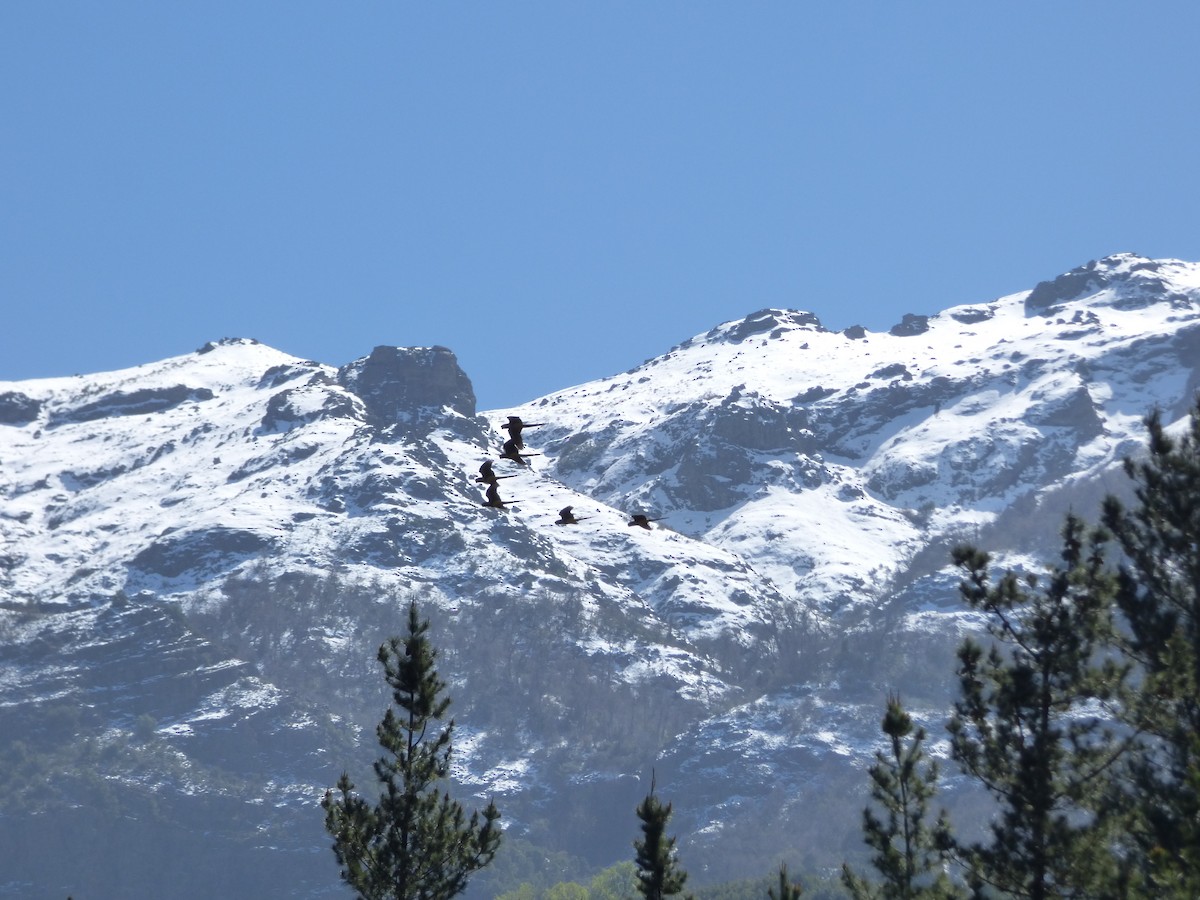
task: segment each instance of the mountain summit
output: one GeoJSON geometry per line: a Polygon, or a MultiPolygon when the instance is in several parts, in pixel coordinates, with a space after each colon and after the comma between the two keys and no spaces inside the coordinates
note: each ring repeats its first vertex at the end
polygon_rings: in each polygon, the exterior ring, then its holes
{"type": "Polygon", "coordinates": [[[898,689],[934,733],[945,716],[953,645],[972,621],[959,607],[947,548],[965,538],[994,551],[1005,565],[1034,565],[1067,508],[1086,513],[1104,492],[1121,488],[1119,461],[1141,448],[1143,415],[1157,405],[1169,422],[1184,417],[1200,382],[1200,265],[1117,253],[1007,297],[904,318],[887,332],[828,331],[812,312],[767,308],[694,337],[629,371],[503,410],[478,414],[470,381],[447,348],[382,348],[337,369],[242,339],[221,340],[182,357],[97,375],[0,384],[0,745],[6,789],[0,828],[18,863],[7,876],[20,896],[82,889],[125,897],[160,896],[163,873],[180,886],[171,896],[317,895],[337,881],[315,803],[344,767],[366,770],[375,752],[370,736],[385,702],[372,661],[378,643],[398,630],[410,598],[432,619],[459,721],[455,776],[461,792],[497,797],[512,835],[604,864],[626,856],[640,778],[655,766],[675,805],[683,852],[704,853],[706,880],[766,872],[779,854],[801,848],[833,866],[857,843],[858,811],[883,696],[898,689]],[[522,463],[501,456],[511,415],[529,422],[522,463]],[[486,505],[479,466],[491,459],[503,508],[486,505]],[[72,861],[42,848],[65,839],[101,849],[72,861]],[[146,855],[163,862],[153,880],[143,873],[146,855]]]}

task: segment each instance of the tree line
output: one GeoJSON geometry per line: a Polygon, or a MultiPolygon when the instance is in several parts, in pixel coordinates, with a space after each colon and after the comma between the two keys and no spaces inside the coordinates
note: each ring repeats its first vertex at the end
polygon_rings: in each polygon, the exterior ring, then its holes
{"type": "MultiPolygon", "coordinates": [[[[1200,400],[1179,437],[1169,434],[1158,411],[1147,417],[1149,453],[1124,465],[1135,491],[1132,505],[1107,497],[1097,524],[1067,515],[1056,560],[1037,573],[997,572],[988,553],[967,544],[953,550],[963,602],[984,617],[983,635],[965,639],[957,651],[958,696],[946,727],[951,760],[993,800],[993,814],[982,838],[959,836],[946,811],[931,812],[940,772],[925,750],[927,732],[916,724],[898,696],[888,697],[882,719],[883,746],[870,770],[872,804],[863,811],[863,838],[871,853],[869,875],[843,866],[841,884],[853,900],[944,900],[996,898],[1123,900],[1200,897],[1200,400]]],[[[376,733],[385,753],[375,765],[381,795],[374,807],[360,797],[346,775],[322,802],[342,877],[364,900],[449,898],[462,893],[471,875],[492,861],[501,843],[500,814],[493,803],[470,816],[438,786],[448,776],[453,720],[443,722],[449,702],[434,665],[436,655],[413,603],[406,636],[385,642],[379,653],[398,713],[390,707],[376,733]]],[[[672,807],[658,797],[654,784],[636,811],[643,836],[635,842],[634,888],[646,900],[682,895],[688,879],[667,829],[672,807]]],[[[769,900],[796,900],[803,891],[782,865],[767,890],[769,900]]]]}

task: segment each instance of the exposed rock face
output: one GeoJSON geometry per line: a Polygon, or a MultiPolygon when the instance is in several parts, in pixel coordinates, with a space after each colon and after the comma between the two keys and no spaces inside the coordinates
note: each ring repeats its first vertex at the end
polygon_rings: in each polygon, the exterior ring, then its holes
{"type": "Polygon", "coordinates": [[[1027,315],[1052,315],[1060,304],[1115,288],[1121,289],[1109,302],[1115,309],[1139,309],[1164,300],[1183,305],[1190,305],[1187,295],[1170,288],[1169,274],[1181,264],[1170,261],[1145,259],[1129,253],[1121,253],[1088,262],[1053,279],[1039,283],[1027,296],[1025,306],[1027,315]]]}
{"type": "Polygon", "coordinates": [[[964,324],[973,324],[989,320],[995,315],[994,310],[989,307],[966,307],[948,313],[954,319],[964,324]]]}
{"type": "Polygon", "coordinates": [[[70,409],[52,413],[49,424],[53,426],[71,423],[89,422],[113,416],[129,416],[146,415],[174,408],[186,402],[211,400],[215,396],[209,388],[194,388],[184,385],[175,385],[170,387],[141,389],[129,392],[115,391],[90,402],[70,409]]]}
{"type": "Polygon", "coordinates": [[[876,379],[883,379],[887,380],[899,378],[905,381],[911,381],[913,377],[905,364],[901,363],[895,363],[880,368],[870,373],[869,378],[876,379]]]}
{"type": "Polygon", "coordinates": [[[338,372],[338,382],[362,399],[366,406],[369,422],[377,427],[384,427],[402,420],[410,421],[416,410],[428,409],[434,414],[447,407],[467,417],[475,416],[475,397],[470,380],[458,365],[455,355],[445,347],[409,348],[379,346],[367,357],[344,366],[338,372]]]}
{"type": "Polygon", "coordinates": [[[258,386],[262,388],[273,388],[308,375],[312,384],[329,384],[336,383],[319,363],[312,361],[304,361],[299,363],[283,363],[269,368],[260,379],[258,386]]]}
{"type": "Polygon", "coordinates": [[[270,540],[261,534],[244,529],[228,528],[212,528],[162,536],[139,553],[130,563],[133,568],[168,578],[174,578],[188,571],[214,565],[227,566],[232,559],[260,554],[270,546],[270,540]]]}
{"type": "Polygon", "coordinates": [[[20,392],[6,392],[0,395],[0,424],[21,426],[36,420],[41,410],[41,403],[20,392]]]}
{"type": "Polygon", "coordinates": [[[756,450],[782,450],[795,445],[798,431],[808,425],[808,417],[804,412],[760,397],[752,393],[745,394],[735,389],[720,405],[711,411],[711,429],[714,436],[721,438],[733,445],[756,450]]]}
{"type": "Polygon", "coordinates": [[[332,390],[320,385],[306,385],[298,388],[289,388],[271,396],[261,424],[264,431],[278,431],[327,418],[364,418],[363,404],[358,398],[341,390],[332,390]]]}
{"type": "Polygon", "coordinates": [[[929,315],[904,314],[901,322],[893,326],[888,332],[895,336],[915,336],[924,333],[929,330],[929,315]]]}
{"type": "Polygon", "coordinates": [[[726,336],[730,341],[739,342],[756,335],[769,333],[771,337],[778,337],[788,331],[800,329],[824,332],[824,328],[816,315],[805,311],[772,309],[768,308],[751,314],[728,330],[726,336]]]}

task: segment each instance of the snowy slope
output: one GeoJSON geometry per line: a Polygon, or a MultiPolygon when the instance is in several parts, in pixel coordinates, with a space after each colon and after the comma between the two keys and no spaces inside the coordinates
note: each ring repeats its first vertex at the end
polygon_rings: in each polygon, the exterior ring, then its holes
{"type": "Polygon", "coordinates": [[[407,581],[441,585],[469,581],[469,571],[489,570],[493,580],[530,585],[559,577],[594,582],[621,602],[652,605],[678,627],[715,637],[732,630],[734,641],[771,618],[773,597],[764,595],[744,563],[730,554],[669,532],[630,532],[624,516],[527,469],[511,481],[524,501],[507,511],[485,509],[474,476],[481,461],[496,453],[500,438],[470,416],[443,406],[435,426],[388,423],[389,433],[372,426],[370,405],[340,382],[338,370],[292,358],[252,341],[230,341],[195,354],[106,375],[0,385],[0,396],[20,396],[38,406],[38,415],[19,427],[2,428],[4,535],[11,552],[0,585],[13,600],[72,605],[142,589],[195,602],[209,595],[238,565],[265,557],[320,571],[370,568],[407,581]],[[559,507],[573,503],[589,522],[569,529],[552,527],[559,507]]]}

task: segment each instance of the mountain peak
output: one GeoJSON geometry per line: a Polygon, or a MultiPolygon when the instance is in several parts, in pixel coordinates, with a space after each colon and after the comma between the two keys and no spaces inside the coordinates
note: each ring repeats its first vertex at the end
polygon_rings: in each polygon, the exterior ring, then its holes
{"type": "Polygon", "coordinates": [[[252,338],[228,337],[224,337],[215,341],[209,341],[197,350],[197,354],[205,354],[211,352],[219,347],[240,346],[255,346],[261,343],[257,340],[252,338]]]}
{"type": "Polygon", "coordinates": [[[827,331],[815,314],[807,311],[773,308],[765,308],[747,316],[743,319],[724,323],[709,331],[706,338],[722,338],[727,341],[736,343],[756,335],[769,334],[768,337],[776,338],[789,331],[802,330],[816,332],[823,332],[827,331]]]}
{"type": "Polygon", "coordinates": [[[1120,252],[1085,264],[1035,286],[1026,298],[1025,309],[1027,315],[1051,315],[1066,303],[1086,299],[1089,306],[1108,306],[1120,309],[1140,309],[1162,301],[1190,305],[1190,301],[1175,282],[1175,277],[1183,273],[1186,264],[1173,260],[1153,260],[1128,252],[1120,252]]]}

